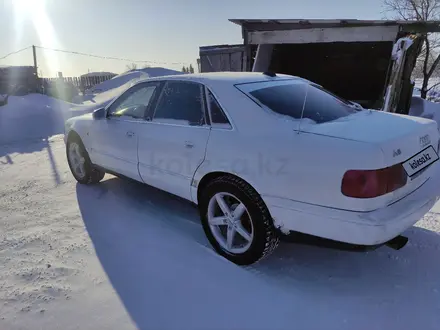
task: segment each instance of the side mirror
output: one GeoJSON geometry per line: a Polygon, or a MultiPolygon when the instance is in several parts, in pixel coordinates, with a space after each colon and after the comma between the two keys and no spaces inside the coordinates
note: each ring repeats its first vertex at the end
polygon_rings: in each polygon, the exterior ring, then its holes
{"type": "Polygon", "coordinates": [[[100,108],[98,109],[93,111],[93,118],[96,119],[102,119],[106,117],[106,109],[104,108],[100,108]]]}

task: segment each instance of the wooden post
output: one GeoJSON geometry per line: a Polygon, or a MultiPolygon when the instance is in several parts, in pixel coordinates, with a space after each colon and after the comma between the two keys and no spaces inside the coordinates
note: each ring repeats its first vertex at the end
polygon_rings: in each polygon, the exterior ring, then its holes
{"type": "Polygon", "coordinates": [[[33,55],[34,69],[36,75],[37,77],[37,63],[36,48],[33,44],[32,46],[33,51],[33,55]]]}
{"type": "Polygon", "coordinates": [[[41,83],[39,79],[38,78],[38,71],[37,60],[36,49],[35,45],[32,45],[33,54],[34,70],[34,75],[36,91],[37,92],[41,91],[41,83]]]}

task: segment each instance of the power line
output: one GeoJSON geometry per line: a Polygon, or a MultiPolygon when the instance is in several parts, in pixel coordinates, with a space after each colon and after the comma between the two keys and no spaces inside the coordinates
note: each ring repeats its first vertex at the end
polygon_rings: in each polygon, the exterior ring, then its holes
{"type": "Polygon", "coordinates": [[[112,57],[106,56],[102,56],[91,54],[84,53],[80,52],[63,50],[50,48],[47,47],[35,46],[36,48],[53,51],[72,54],[91,57],[98,58],[102,59],[117,60],[135,63],[144,63],[161,64],[182,65],[188,64],[189,63],[181,62],[159,62],[155,61],[139,60],[134,60],[122,58],[112,57]]]}
{"type": "Polygon", "coordinates": [[[19,53],[32,47],[33,46],[28,46],[28,47],[21,49],[17,51],[12,52],[7,54],[2,57],[0,57],[0,60],[2,60],[12,55],[19,53]]]}

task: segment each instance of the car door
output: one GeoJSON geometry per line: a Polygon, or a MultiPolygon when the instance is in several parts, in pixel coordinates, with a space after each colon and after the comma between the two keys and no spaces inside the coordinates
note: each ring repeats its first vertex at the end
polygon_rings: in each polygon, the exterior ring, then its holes
{"type": "Polygon", "coordinates": [[[159,89],[159,82],[147,82],[138,84],[132,87],[125,92],[108,107],[106,119],[96,121],[92,133],[91,143],[92,147],[91,154],[93,161],[97,164],[109,170],[136,180],[142,181],[138,170],[138,135],[139,131],[147,119],[145,117],[154,98],[159,89]]]}
{"type": "Polygon", "coordinates": [[[191,200],[190,188],[193,175],[204,159],[206,148],[210,133],[210,127],[207,123],[204,86],[198,83],[187,81],[170,80],[166,82],[152,114],[152,120],[139,134],[139,172],[144,182],[174,194],[183,198],[191,200]]]}

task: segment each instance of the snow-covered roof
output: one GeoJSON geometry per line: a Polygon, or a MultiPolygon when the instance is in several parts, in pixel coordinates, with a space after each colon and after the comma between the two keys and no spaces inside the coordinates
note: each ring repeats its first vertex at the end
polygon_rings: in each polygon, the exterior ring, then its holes
{"type": "Polygon", "coordinates": [[[400,26],[401,31],[414,32],[440,32],[440,21],[427,21],[423,22],[417,21],[389,20],[369,20],[347,19],[229,19],[230,22],[240,25],[244,28],[256,31],[261,30],[276,30],[281,28],[286,29],[324,28],[337,27],[351,27],[374,26],[400,26]]]}
{"type": "Polygon", "coordinates": [[[184,74],[183,72],[165,68],[161,67],[146,67],[148,68],[139,69],[138,71],[144,72],[148,74],[151,77],[165,76],[172,75],[179,75],[184,74]]]}
{"type": "Polygon", "coordinates": [[[133,72],[137,71],[139,72],[143,72],[147,74],[151,77],[174,75],[184,74],[183,72],[165,68],[161,67],[145,67],[147,68],[139,69],[133,69],[127,72],[133,72]]]}
{"type": "Polygon", "coordinates": [[[91,72],[81,75],[81,77],[86,77],[103,76],[112,76],[110,75],[116,76],[116,74],[111,72],[91,72]]]}
{"type": "Polygon", "coordinates": [[[224,53],[233,52],[244,49],[244,45],[242,44],[235,44],[231,45],[227,44],[222,44],[220,45],[219,45],[200,46],[199,49],[200,54],[204,53],[208,53],[219,52],[224,53]]]}

